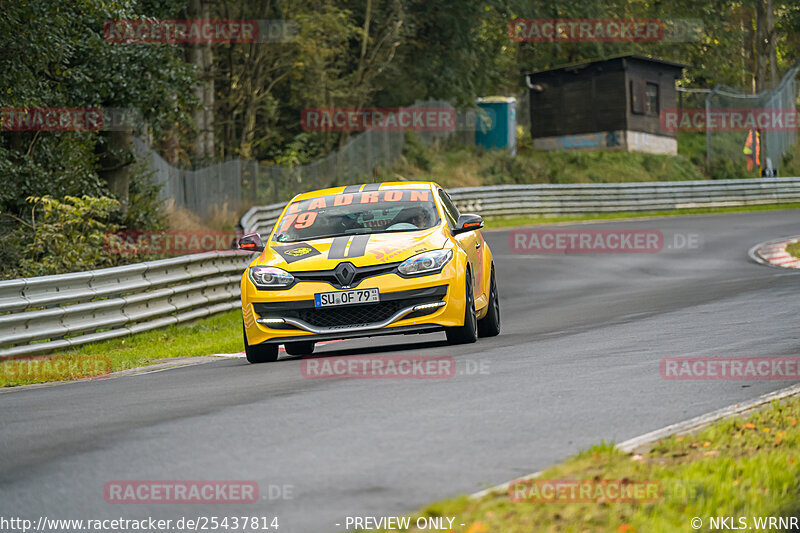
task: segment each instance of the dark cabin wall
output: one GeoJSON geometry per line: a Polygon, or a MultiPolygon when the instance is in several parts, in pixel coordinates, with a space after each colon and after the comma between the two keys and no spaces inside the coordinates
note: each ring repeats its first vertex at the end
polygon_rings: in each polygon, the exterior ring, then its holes
{"type": "Polygon", "coordinates": [[[621,63],[616,64],[593,65],[577,70],[560,70],[531,75],[531,83],[542,85],[543,92],[531,91],[531,114],[532,134],[534,138],[569,135],[623,129],[625,125],[625,111],[627,103],[624,90],[625,76],[621,63]]]}
{"type": "Polygon", "coordinates": [[[592,113],[594,114],[597,128],[592,131],[613,131],[625,129],[626,125],[625,110],[627,106],[627,101],[624,89],[625,73],[621,69],[611,72],[601,73],[595,79],[595,89],[592,113]]]}
{"type": "Polygon", "coordinates": [[[628,129],[634,131],[638,131],[676,138],[677,132],[666,132],[661,128],[659,115],[664,109],[677,109],[677,92],[675,88],[676,77],[680,75],[680,69],[665,65],[646,63],[635,60],[628,60],[625,85],[628,105],[626,110],[628,129]],[[641,97],[644,98],[644,83],[656,83],[659,88],[658,114],[654,116],[633,113],[631,102],[631,82],[634,82],[634,90],[640,91],[641,97]]]}
{"type": "Polygon", "coordinates": [[[619,58],[576,68],[568,68],[533,74],[529,77],[531,84],[542,86],[543,92],[530,91],[531,134],[533,138],[573,135],[605,131],[630,130],[674,136],[661,131],[658,115],[652,116],[632,114],[629,90],[629,80],[655,81],[659,86],[659,109],[676,108],[677,104],[674,83],[675,77],[681,73],[679,68],[627,58],[619,58]]]}

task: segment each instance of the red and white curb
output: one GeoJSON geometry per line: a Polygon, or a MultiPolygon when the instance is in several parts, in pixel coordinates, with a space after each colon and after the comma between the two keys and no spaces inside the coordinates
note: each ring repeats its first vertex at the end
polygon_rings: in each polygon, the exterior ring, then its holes
{"type": "Polygon", "coordinates": [[[795,237],[785,238],[764,242],[752,247],[748,253],[751,258],[758,263],[773,266],[784,268],[800,268],[800,259],[789,254],[786,250],[788,245],[800,241],[800,235],[795,237]]]}

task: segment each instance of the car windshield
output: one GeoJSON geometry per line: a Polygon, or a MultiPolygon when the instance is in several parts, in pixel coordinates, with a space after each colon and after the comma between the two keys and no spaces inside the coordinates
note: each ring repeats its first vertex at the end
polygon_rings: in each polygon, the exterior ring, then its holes
{"type": "Polygon", "coordinates": [[[426,189],[388,189],[365,192],[336,194],[297,201],[291,204],[278,224],[272,240],[283,243],[354,234],[368,234],[390,232],[417,231],[432,228],[440,222],[431,191],[426,189]]]}

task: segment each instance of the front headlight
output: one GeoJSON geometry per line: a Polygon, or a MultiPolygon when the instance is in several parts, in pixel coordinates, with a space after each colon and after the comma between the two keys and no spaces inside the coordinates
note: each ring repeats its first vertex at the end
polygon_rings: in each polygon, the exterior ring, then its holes
{"type": "Polygon", "coordinates": [[[434,250],[418,254],[406,260],[398,266],[398,270],[402,275],[410,276],[430,274],[438,272],[450,261],[453,256],[452,248],[447,250],[434,250]]]}
{"type": "Polygon", "coordinates": [[[291,274],[279,268],[266,266],[258,266],[249,268],[249,274],[251,281],[255,284],[257,288],[280,288],[287,287],[293,284],[294,278],[291,274]]]}

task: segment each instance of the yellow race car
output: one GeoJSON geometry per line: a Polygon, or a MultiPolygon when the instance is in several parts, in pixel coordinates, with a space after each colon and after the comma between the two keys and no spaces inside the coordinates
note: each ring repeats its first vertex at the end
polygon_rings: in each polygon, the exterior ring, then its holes
{"type": "Polygon", "coordinates": [[[290,355],[311,355],[316,341],[394,334],[425,333],[444,330],[450,344],[473,343],[479,338],[500,334],[500,309],[492,254],[480,231],[484,223],[479,215],[460,214],[444,189],[431,182],[391,182],[336,187],[302,194],[289,201],[265,243],[257,233],[246,234],[238,243],[241,249],[261,252],[242,275],[241,286],[245,351],[250,363],[276,361],[280,343],[290,355]]]}

